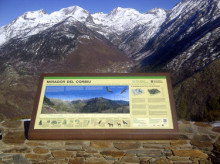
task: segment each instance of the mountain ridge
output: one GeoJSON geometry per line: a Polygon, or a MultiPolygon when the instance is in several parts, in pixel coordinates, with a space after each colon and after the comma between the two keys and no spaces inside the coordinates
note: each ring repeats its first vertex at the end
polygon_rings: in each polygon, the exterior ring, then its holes
{"type": "Polygon", "coordinates": [[[106,98],[100,97],[91,98],[82,100],[65,101],[61,99],[55,98],[47,98],[45,95],[43,106],[42,113],[46,114],[53,113],[129,113],[129,103],[128,101],[118,100],[111,100],[106,98]]]}
{"type": "MultiPolygon", "coordinates": [[[[90,20],[95,19],[97,19],[97,16],[94,16],[100,13],[91,14],[86,10],[78,6],[71,6],[73,7],[64,8],[58,11],[52,12],[51,14],[47,14],[43,9],[35,11],[30,11],[23,14],[7,25],[0,27],[0,34],[1,38],[6,38],[1,40],[0,45],[0,46],[8,40],[21,35],[26,36],[26,33],[22,34],[22,30],[24,30],[30,28],[36,28],[36,32],[33,32],[28,35],[27,36],[30,36],[36,34],[41,30],[37,28],[42,28],[41,32],[42,31],[48,28],[65,19],[70,16],[83,23],[88,23],[86,21],[90,16],[90,20]],[[10,36],[10,30],[20,32],[17,35],[13,33],[10,36]],[[27,19],[28,15],[32,19],[27,19]],[[31,21],[29,22],[24,22],[26,17],[26,21],[31,21]],[[19,31],[20,27],[21,28],[23,29],[19,31]],[[32,21],[37,21],[37,23],[36,23],[32,21]],[[45,25],[45,27],[41,26],[45,25]],[[18,28],[14,27],[17,26],[18,28]]],[[[117,18],[121,16],[122,17],[127,12],[133,14],[134,11],[136,15],[143,17],[144,14],[139,13],[137,10],[129,8],[119,8],[121,7],[114,9],[108,14],[101,14],[105,17],[111,17],[108,19],[115,19],[114,16],[115,14],[117,18]],[[119,16],[117,15],[118,11],[119,12],[119,16]],[[131,9],[133,12],[130,12],[131,9]]],[[[107,26],[110,26],[117,25],[115,22],[113,23],[109,23],[111,24],[107,26]]],[[[95,23],[92,20],[91,23],[95,23]]],[[[103,21],[99,21],[99,23],[101,22],[103,21]]],[[[118,28],[114,28],[114,30],[116,29],[118,28]]],[[[137,21],[136,19],[135,22],[137,21]]]]}
{"type": "MultiPolygon", "coordinates": [[[[195,86],[193,80],[189,80],[195,75],[203,77],[210,77],[210,81],[217,81],[218,77],[208,75],[206,70],[213,70],[212,65],[216,66],[216,62],[220,57],[220,2],[217,0],[183,0],[170,10],[158,9],[152,9],[145,13],[141,13],[135,9],[123,8],[117,8],[108,14],[102,13],[98,13],[92,14],[88,11],[76,6],[65,8],[47,15],[43,10],[32,12],[27,12],[25,16],[21,16],[7,25],[0,28],[0,74],[2,78],[0,85],[1,92],[0,97],[5,97],[0,103],[0,107],[5,110],[8,109],[7,117],[14,117],[13,109],[23,108],[21,113],[30,113],[32,106],[34,94],[36,90],[36,82],[41,72],[106,72],[104,73],[113,72],[170,72],[175,92],[175,96],[178,112],[182,110],[183,100],[186,101],[188,107],[192,104],[191,97],[198,103],[193,105],[195,109],[202,109],[202,112],[209,113],[210,107],[210,97],[214,99],[213,102],[218,100],[219,89],[216,85],[208,86],[209,82],[205,81],[204,83],[208,96],[198,97],[184,90],[179,88],[188,86],[190,91],[195,86]],[[21,101],[27,98],[30,103],[26,106],[17,100],[21,101]],[[24,90],[20,97],[16,99],[21,88],[24,90]]],[[[189,114],[188,119],[206,119],[204,114],[197,118],[195,117],[196,111],[190,113],[190,109],[186,109],[189,114]]],[[[202,84],[197,80],[199,87],[202,84]]],[[[195,93],[202,94],[199,92],[195,91],[195,93]]]]}

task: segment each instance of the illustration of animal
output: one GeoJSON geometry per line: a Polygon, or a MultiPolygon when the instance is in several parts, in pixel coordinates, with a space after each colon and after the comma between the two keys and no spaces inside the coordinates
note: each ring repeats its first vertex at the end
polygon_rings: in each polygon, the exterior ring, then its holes
{"type": "Polygon", "coordinates": [[[125,91],[126,93],[127,88],[124,88],[121,92],[120,94],[124,93],[125,91]]]}
{"type": "Polygon", "coordinates": [[[123,124],[125,125],[129,124],[123,120],[123,124]]]}
{"type": "Polygon", "coordinates": [[[112,93],[112,90],[111,90],[106,86],[107,91],[112,93]]]}
{"type": "Polygon", "coordinates": [[[113,124],[112,123],[108,123],[109,127],[113,127],[113,124]]]}
{"type": "Polygon", "coordinates": [[[121,127],[121,123],[117,122],[119,123],[117,123],[118,127],[121,127]]]}

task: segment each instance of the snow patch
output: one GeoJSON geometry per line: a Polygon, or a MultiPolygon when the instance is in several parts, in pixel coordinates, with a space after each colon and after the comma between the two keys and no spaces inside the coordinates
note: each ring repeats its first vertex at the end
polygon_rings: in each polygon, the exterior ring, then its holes
{"type": "Polygon", "coordinates": [[[78,38],[82,39],[86,39],[90,40],[90,36],[86,35],[83,35],[78,38]]]}

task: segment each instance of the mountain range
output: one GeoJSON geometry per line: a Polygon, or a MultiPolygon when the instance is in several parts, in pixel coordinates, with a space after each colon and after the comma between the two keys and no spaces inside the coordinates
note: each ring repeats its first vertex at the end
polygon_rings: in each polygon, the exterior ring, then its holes
{"type": "Polygon", "coordinates": [[[209,121],[220,119],[220,91],[219,80],[220,75],[219,70],[220,58],[220,0],[183,0],[170,10],[167,10],[155,8],[145,13],[141,13],[134,9],[118,7],[107,14],[103,13],[98,13],[92,14],[78,6],[68,7],[52,13],[48,14],[43,10],[26,12],[7,25],[0,28],[0,75],[1,79],[0,84],[0,119],[18,117],[31,114],[39,76],[43,72],[122,72],[171,72],[178,117],[181,118],[199,121],[209,121]]]}
{"type": "Polygon", "coordinates": [[[100,97],[98,97],[82,100],[65,101],[61,99],[53,98],[47,98],[45,95],[44,100],[44,101],[42,109],[42,113],[45,114],[49,114],[53,113],[53,114],[57,113],[61,114],[70,113],[91,113],[116,113],[130,113],[129,110],[129,103],[128,101],[118,100],[112,100],[100,97]]]}

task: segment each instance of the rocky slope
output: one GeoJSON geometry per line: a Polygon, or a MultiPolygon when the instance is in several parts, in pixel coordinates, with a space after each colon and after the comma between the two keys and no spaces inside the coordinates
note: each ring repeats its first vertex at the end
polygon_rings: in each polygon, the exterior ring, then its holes
{"type": "Polygon", "coordinates": [[[178,108],[178,117],[188,119],[201,121],[201,120],[205,121],[220,120],[220,100],[219,96],[220,90],[220,85],[219,81],[220,73],[220,59],[217,59],[202,70],[194,74],[185,80],[177,84],[174,89],[174,94],[176,98],[176,104],[178,108]]]}
{"type": "Polygon", "coordinates": [[[48,28],[34,35],[26,36],[21,38],[18,36],[9,40],[0,47],[0,69],[1,79],[0,86],[1,92],[0,96],[2,97],[0,104],[1,108],[0,107],[1,118],[8,117],[17,117],[26,115],[30,115],[33,107],[33,102],[37,85],[39,74],[43,72],[123,72],[127,72],[132,65],[132,61],[121,51],[101,35],[89,29],[82,23],[71,17],[69,17],[64,20],[51,27],[48,28]]]}
{"type": "MultiPolygon", "coordinates": [[[[220,56],[219,47],[220,42],[219,37],[220,23],[220,14],[219,1],[211,0],[204,1],[192,0],[189,0],[181,2],[172,9],[169,13],[167,18],[165,22],[162,26],[160,32],[152,39],[145,46],[136,56],[141,56],[145,59],[142,62],[142,66],[149,66],[149,64],[151,68],[163,67],[163,69],[172,71],[181,81],[186,75],[181,75],[185,72],[190,71],[193,73],[198,70],[210,63],[220,56]]],[[[192,75],[189,72],[188,76],[192,75]]]]}
{"type": "Polygon", "coordinates": [[[161,28],[160,32],[152,39],[145,46],[136,56],[140,56],[145,59],[141,61],[141,66],[142,71],[168,71],[172,73],[172,77],[175,90],[176,103],[179,114],[183,112],[183,105],[188,116],[185,115],[188,119],[201,121],[202,120],[206,120],[219,119],[219,114],[220,96],[220,88],[218,84],[219,78],[218,66],[220,54],[220,12],[219,1],[212,0],[204,1],[186,0],[188,1],[183,1],[175,6],[169,13],[167,19],[161,28]],[[216,104],[215,112],[210,110],[209,103],[211,99],[216,99],[216,104]],[[213,116],[208,116],[213,112],[213,116]]]}

